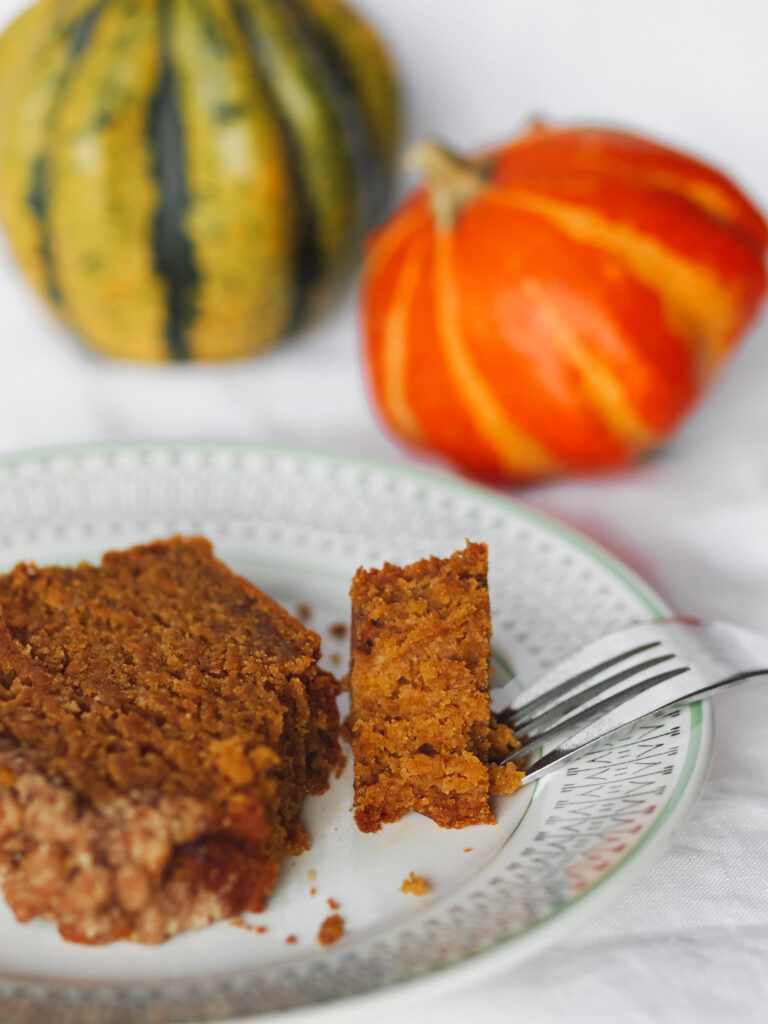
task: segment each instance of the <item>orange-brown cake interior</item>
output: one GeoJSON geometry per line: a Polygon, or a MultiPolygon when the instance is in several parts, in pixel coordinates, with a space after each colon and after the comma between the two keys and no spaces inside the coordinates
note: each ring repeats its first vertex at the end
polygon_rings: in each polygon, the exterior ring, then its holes
{"type": "Polygon", "coordinates": [[[373,831],[413,809],[427,815],[444,827],[455,827],[495,821],[488,798],[491,792],[512,792],[520,785],[521,773],[512,766],[490,765],[515,744],[510,730],[492,720],[488,693],[491,627],[487,580],[487,549],[484,544],[470,543],[447,559],[428,558],[402,568],[386,563],[382,569],[358,570],[351,587],[352,615],[351,711],[350,722],[355,763],[355,818],[362,831],[373,831]]]}

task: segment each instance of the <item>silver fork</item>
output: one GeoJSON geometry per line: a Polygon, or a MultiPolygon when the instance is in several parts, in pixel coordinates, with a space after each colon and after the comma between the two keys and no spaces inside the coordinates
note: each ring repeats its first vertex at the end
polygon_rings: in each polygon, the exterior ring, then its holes
{"type": "Polygon", "coordinates": [[[667,706],[699,700],[728,689],[754,677],[768,674],[768,638],[725,622],[704,623],[694,619],[670,619],[635,625],[604,636],[555,666],[520,695],[514,706],[497,713],[497,719],[513,727],[524,744],[501,763],[515,762],[527,768],[523,783],[534,781],[613,732],[667,706]],[[545,752],[532,761],[533,754],[545,752]]]}

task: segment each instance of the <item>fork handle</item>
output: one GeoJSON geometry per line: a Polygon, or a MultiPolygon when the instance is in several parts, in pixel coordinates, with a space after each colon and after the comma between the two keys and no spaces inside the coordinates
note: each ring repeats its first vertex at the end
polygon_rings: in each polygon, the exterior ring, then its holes
{"type": "Polygon", "coordinates": [[[743,683],[755,680],[761,676],[768,675],[768,668],[737,673],[730,677],[718,682],[703,686],[699,688],[685,697],[671,703],[681,704],[686,703],[691,703],[706,699],[719,693],[728,691],[742,685],[743,683]]]}

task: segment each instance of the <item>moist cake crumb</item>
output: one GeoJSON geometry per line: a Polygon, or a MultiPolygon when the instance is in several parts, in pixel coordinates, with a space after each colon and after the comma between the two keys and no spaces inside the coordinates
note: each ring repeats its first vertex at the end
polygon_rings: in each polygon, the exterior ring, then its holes
{"type": "Polygon", "coordinates": [[[293,945],[298,943],[298,937],[294,934],[290,934],[285,940],[285,944],[293,945]]]}
{"type": "Polygon", "coordinates": [[[445,828],[495,822],[489,800],[490,793],[512,793],[519,787],[523,774],[514,766],[493,764],[518,744],[510,728],[498,723],[491,714],[488,694],[491,625],[487,581],[487,547],[470,541],[465,548],[444,559],[428,558],[402,568],[386,563],[382,569],[358,570],[351,585],[352,620],[351,641],[351,712],[341,735],[351,733],[355,775],[355,820],[362,831],[371,832],[415,809],[445,828]]]}
{"type": "Polygon", "coordinates": [[[400,888],[400,892],[420,896],[428,894],[431,890],[431,886],[423,877],[412,871],[409,875],[403,882],[400,888]]]}
{"type": "Polygon", "coordinates": [[[335,680],[317,667],[321,640],[266,595],[215,558],[208,540],[174,538],[105,555],[100,565],[42,568],[23,563],[0,579],[0,882],[9,905],[21,923],[38,916],[56,922],[63,938],[95,945],[123,938],[149,944],[248,910],[262,911],[284,856],[299,853],[309,845],[298,816],[305,794],[323,792],[340,757],[335,680]]]}
{"type": "Polygon", "coordinates": [[[317,940],[320,945],[324,946],[328,946],[333,944],[343,937],[345,926],[345,920],[340,914],[332,914],[323,921],[317,935],[317,940]]]}
{"type": "Polygon", "coordinates": [[[299,619],[304,622],[308,621],[312,618],[313,610],[309,604],[303,603],[299,603],[296,607],[296,614],[299,619]]]}
{"type": "Polygon", "coordinates": [[[336,900],[332,898],[328,898],[327,903],[330,909],[335,910],[340,909],[340,904],[336,900]]]}
{"type": "Polygon", "coordinates": [[[348,634],[348,625],[343,622],[339,622],[329,625],[329,631],[330,635],[338,639],[344,639],[348,634]]]}

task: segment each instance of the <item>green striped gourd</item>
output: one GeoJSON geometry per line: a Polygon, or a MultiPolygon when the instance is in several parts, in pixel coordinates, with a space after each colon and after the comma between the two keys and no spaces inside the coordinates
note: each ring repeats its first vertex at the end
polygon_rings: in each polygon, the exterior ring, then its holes
{"type": "Polygon", "coordinates": [[[340,0],[40,0],[0,35],[0,217],[21,267],[59,315],[97,350],[113,356],[148,360],[233,358],[263,350],[320,308],[360,236],[375,219],[386,196],[398,131],[398,94],[391,62],[371,29],[340,0]]]}

